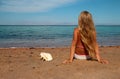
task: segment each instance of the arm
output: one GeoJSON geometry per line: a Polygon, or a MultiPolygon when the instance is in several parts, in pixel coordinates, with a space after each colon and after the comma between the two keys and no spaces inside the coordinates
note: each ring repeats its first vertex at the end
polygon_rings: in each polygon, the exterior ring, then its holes
{"type": "Polygon", "coordinates": [[[96,44],[96,48],[95,49],[96,53],[96,57],[98,61],[99,62],[103,64],[108,64],[109,62],[101,57],[100,57],[98,44],[96,44]]]}
{"type": "Polygon", "coordinates": [[[99,47],[97,43],[96,44],[95,48],[96,56],[96,57],[98,61],[98,63],[101,59],[99,52],[99,47]]]}
{"type": "Polygon", "coordinates": [[[75,47],[77,42],[77,34],[78,30],[75,28],[74,30],[72,43],[71,46],[70,50],[70,54],[69,59],[66,60],[62,63],[71,63],[73,60],[74,55],[75,51],[75,47]]]}
{"type": "MultiPolygon", "coordinates": [[[[95,51],[96,57],[98,61],[99,62],[104,64],[108,64],[108,61],[101,58],[99,52],[99,47],[97,42],[96,40],[95,47],[95,51]]],[[[95,34],[95,41],[96,39],[96,32],[95,34]]]]}

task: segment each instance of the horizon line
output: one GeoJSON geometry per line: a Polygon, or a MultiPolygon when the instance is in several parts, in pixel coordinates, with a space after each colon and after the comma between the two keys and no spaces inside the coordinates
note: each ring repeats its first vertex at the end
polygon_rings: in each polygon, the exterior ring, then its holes
{"type": "MultiPolygon", "coordinates": [[[[77,26],[77,24],[30,24],[32,25],[28,24],[0,24],[0,26],[4,25],[3,26],[9,25],[13,26],[12,25],[14,26],[16,25],[25,26],[32,26],[30,25],[39,26],[44,26],[48,25],[53,26],[57,25],[61,26],[64,25],[68,26],[69,25],[73,25],[77,26]]],[[[120,25],[120,24],[97,24],[94,26],[99,25],[120,25]]]]}

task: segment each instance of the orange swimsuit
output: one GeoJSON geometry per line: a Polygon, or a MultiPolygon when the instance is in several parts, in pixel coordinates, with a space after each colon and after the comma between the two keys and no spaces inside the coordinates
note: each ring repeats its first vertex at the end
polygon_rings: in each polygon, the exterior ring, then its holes
{"type": "Polygon", "coordinates": [[[77,41],[75,50],[75,54],[80,55],[89,55],[85,49],[81,40],[81,37],[79,31],[77,35],[79,35],[77,37],[77,41]]]}

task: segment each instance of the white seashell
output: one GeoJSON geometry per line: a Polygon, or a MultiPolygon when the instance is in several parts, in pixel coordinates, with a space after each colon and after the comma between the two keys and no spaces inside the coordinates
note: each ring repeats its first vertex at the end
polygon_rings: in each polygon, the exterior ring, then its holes
{"type": "Polygon", "coordinates": [[[51,54],[50,53],[42,52],[40,54],[41,59],[46,60],[44,61],[49,61],[53,60],[53,58],[51,54]]]}

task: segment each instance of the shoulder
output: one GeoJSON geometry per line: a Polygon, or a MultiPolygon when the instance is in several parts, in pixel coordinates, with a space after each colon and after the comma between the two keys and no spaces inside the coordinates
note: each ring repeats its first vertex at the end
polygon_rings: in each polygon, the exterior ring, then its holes
{"type": "Polygon", "coordinates": [[[74,27],[74,31],[78,32],[79,30],[77,26],[75,29],[74,27]]]}
{"type": "Polygon", "coordinates": [[[74,32],[78,33],[79,31],[80,30],[76,27],[75,29],[74,27],[74,32]]]}

